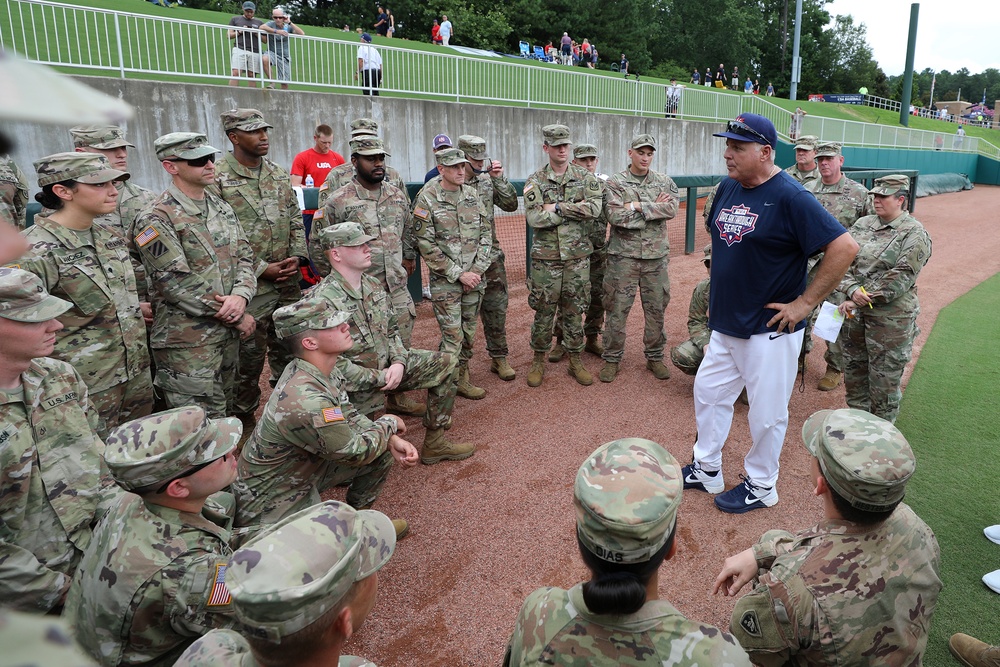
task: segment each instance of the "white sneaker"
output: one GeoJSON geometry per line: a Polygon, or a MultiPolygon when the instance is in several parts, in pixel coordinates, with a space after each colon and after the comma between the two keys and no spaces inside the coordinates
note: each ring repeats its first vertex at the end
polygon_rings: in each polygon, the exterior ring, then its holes
{"type": "Polygon", "coordinates": [[[716,471],[710,472],[702,470],[700,466],[696,461],[682,468],[683,486],[684,489],[698,489],[713,494],[721,493],[725,489],[723,476],[721,471],[716,471]]]}
{"type": "Polygon", "coordinates": [[[984,584],[996,593],[1000,594],[1000,570],[996,570],[983,576],[982,580],[984,584]]]}
{"type": "Polygon", "coordinates": [[[987,538],[991,541],[997,544],[1000,544],[1000,524],[990,526],[984,529],[984,533],[987,538]]]}

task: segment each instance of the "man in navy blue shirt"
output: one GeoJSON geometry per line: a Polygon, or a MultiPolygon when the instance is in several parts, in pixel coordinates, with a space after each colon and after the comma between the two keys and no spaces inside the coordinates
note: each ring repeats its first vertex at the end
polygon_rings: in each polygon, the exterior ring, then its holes
{"type": "Polygon", "coordinates": [[[698,435],[691,464],[684,467],[684,486],[718,494],[714,502],[723,512],[740,513],[773,505],[779,500],[776,488],[780,456],[788,420],[788,404],[794,384],[806,317],[841,280],[858,250],[858,245],[810,193],[773,163],[777,134],[771,120],[748,112],[729,122],[724,132],[713,135],[726,138],[725,158],[729,177],[720,182],[708,219],[712,248],[709,328],[713,331],[694,384],[694,401],[698,435]],[[743,482],[726,493],[722,472],[722,450],[731,426],[734,402],[745,386],[750,404],[748,418],[753,444],[745,458],[743,482]],[[807,257],[824,251],[815,280],[806,285],[807,257]]]}

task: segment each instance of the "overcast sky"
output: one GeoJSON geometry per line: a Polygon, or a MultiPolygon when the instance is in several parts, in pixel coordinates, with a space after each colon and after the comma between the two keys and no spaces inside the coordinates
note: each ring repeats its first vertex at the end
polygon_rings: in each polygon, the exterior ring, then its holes
{"type": "MultiPolygon", "coordinates": [[[[965,66],[973,75],[989,68],[1000,69],[1000,14],[997,0],[987,0],[977,3],[966,3],[953,0],[920,0],[914,68],[918,73],[928,67],[936,71],[947,70],[954,72],[965,66]]],[[[909,22],[912,0],[834,0],[825,7],[831,15],[852,15],[855,24],[864,23],[867,28],[868,42],[873,50],[874,57],[887,75],[898,75],[904,73],[909,22]]]]}

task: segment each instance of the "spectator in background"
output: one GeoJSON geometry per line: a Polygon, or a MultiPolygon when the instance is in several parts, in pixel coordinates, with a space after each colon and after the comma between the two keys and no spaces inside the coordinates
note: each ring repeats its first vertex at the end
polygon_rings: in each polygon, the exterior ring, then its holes
{"type": "Polygon", "coordinates": [[[629,62],[624,53],[621,53],[621,59],[619,65],[619,70],[623,75],[626,79],[628,76],[629,62]]]}
{"type": "Polygon", "coordinates": [[[760,93],[760,86],[759,79],[754,79],[753,86],[753,94],[755,95],[759,95],[760,93]]]}
{"type": "Polygon", "coordinates": [[[720,63],[715,75],[714,84],[716,88],[724,89],[726,86],[725,82],[726,80],[726,74],[724,64],[720,63]]]}
{"type": "Polygon", "coordinates": [[[364,32],[361,36],[362,45],[357,48],[357,70],[355,74],[355,80],[361,73],[362,79],[363,95],[369,95],[378,96],[382,80],[382,60],[380,54],[371,44],[372,39],[370,34],[364,32]]]}
{"type": "MultiPolygon", "coordinates": [[[[435,154],[443,150],[449,149],[453,147],[453,143],[449,136],[445,134],[437,134],[432,141],[432,152],[435,154]]],[[[425,184],[435,177],[439,176],[438,166],[436,165],[426,173],[424,181],[425,184]]]]}
{"type": "Polygon", "coordinates": [[[566,65],[570,64],[572,55],[572,39],[569,37],[567,32],[564,32],[561,41],[561,64],[566,65]]]}
{"type": "Polygon", "coordinates": [[[704,86],[708,87],[712,86],[712,77],[710,68],[706,66],[706,71],[704,77],[704,86]]]}
{"type": "Polygon", "coordinates": [[[771,82],[769,82],[767,86],[766,92],[766,96],[774,96],[775,92],[773,86],[771,82]]]}
{"type": "Polygon", "coordinates": [[[442,15],[442,21],[440,25],[440,33],[441,43],[447,47],[450,43],[450,39],[454,33],[453,25],[452,24],[446,15],[442,15]]]}
{"type": "Polygon", "coordinates": [[[386,37],[390,38],[394,37],[395,29],[394,15],[392,13],[390,9],[386,9],[389,19],[389,25],[386,37]]]}
{"type": "Polygon", "coordinates": [[[256,8],[255,3],[248,0],[242,4],[243,15],[232,17],[229,23],[228,38],[235,41],[231,57],[231,75],[230,86],[239,86],[238,76],[252,78],[263,69],[264,76],[270,79],[270,69],[268,59],[261,59],[261,38],[258,32],[264,22],[254,17],[256,8]]]}
{"type": "Polygon", "coordinates": [[[738,67],[734,66],[731,80],[731,84],[732,90],[737,91],[739,90],[740,82],[740,76],[738,72],[738,67]]]}
{"type": "Polygon", "coordinates": [[[442,40],[440,34],[440,26],[438,20],[434,18],[432,25],[431,31],[432,43],[438,45],[442,44],[442,40]]]}
{"type": "Polygon", "coordinates": [[[744,84],[744,93],[749,94],[753,94],[753,83],[748,75],[744,84]]]}
{"type": "Polygon", "coordinates": [[[789,133],[789,137],[793,140],[798,139],[802,126],[802,121],[807,112],[797,106],[795,113],[791,114],[791,119],[789,133]]]}
{"type": "Polygon", "coordinates": [[[589,67],[591,58],[591,45],[588,39],[584,39],[583,43],[580,50],[580,62],[581,66],[585,66],[589,67]]]}
{"type": "Polygon", "coordinates": [[[279,82],[282,89],[287,90],[291,79],[290,70],[289,34],[304,35],[304,31],[293,23],[280,7],[276,7],[272,12],[272,20],[261,26],[261,30],[270,33],[269,54],[264,59],[269,59],[275,70],[275,79],[279,82]]]}
{"type": "Polygon", "coordinates": [[[690,81],[691,85],[701,85],[701,78],[699,70],[696,67],[693,71],[690,81]]]}
{"type": "MultiPolygon", "coordinates": [[[[345,159],[338,153],[331,150],[333,129],[328,125],[322,123],[316,127],[313,137],[315,145],[297,154],[293,160],[290,173],[292,187],[319,187],[324,183],[329,172],[335,167],[345,163],[345,159]]],[[[303,211],[303,219],[307,240],[310,235],[312,220],[316,209],[308,209],[303,211]]]]}
{"type": "Polygon", "coordinates": [[[959,150],[963,147],[965,132],[963,125],[959,124],[956,133],[953,144],[953,149],[959,150]]]}
{"type": "Polygon", "coordinates": [[[376,33],[380,36],[384,37],[387,35],[389,24],[389,17],[387,11],[381,6],[377,6],[377,20],[373,25],[376,33]]]}
{"type": "Polygon", "coordinates": [[[598,61],[598,51],[595,44],[591,44],[591,60],[589,66],[591,69],[595,69],[598,61]]]}

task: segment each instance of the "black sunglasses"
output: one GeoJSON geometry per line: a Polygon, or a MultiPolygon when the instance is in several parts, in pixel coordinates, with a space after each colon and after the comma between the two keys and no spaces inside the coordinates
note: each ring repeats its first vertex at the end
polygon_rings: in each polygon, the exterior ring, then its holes
{"type": "Polygon", "coordinates": [[[170,160],[173,162],[185,162],[188,166],[198,168],[204,167],[210,162],[215,162],[215,154],[210,154],[208,155],[194,159],[184,159],[170,160]]]}
{"type": "MultiPolygon", "coordinates": [[[[180,474],[166,482],[156,490],[157,495],[165,493],[171,483],[174,481],[188,477],[196,473],[210,465],[218,459],[198,465],[180,474]]],[[[229,456],[229,452],[221,457],[224,461],[229,456]]]]}
{"type": "Polygon", "coordinates": [[[289,17],[283,16],[272,16],[272,19],[275,20],[284,20],[288,18],[289,17]]]}
{"type": "Polygon", "coordinates": [[[770,145],[770,141],[759,132],[742,122],[734,120],[727,123],[727,132],[736,134],[744,137],[748,137],[761,140],[765,144],[770,145]]]}

